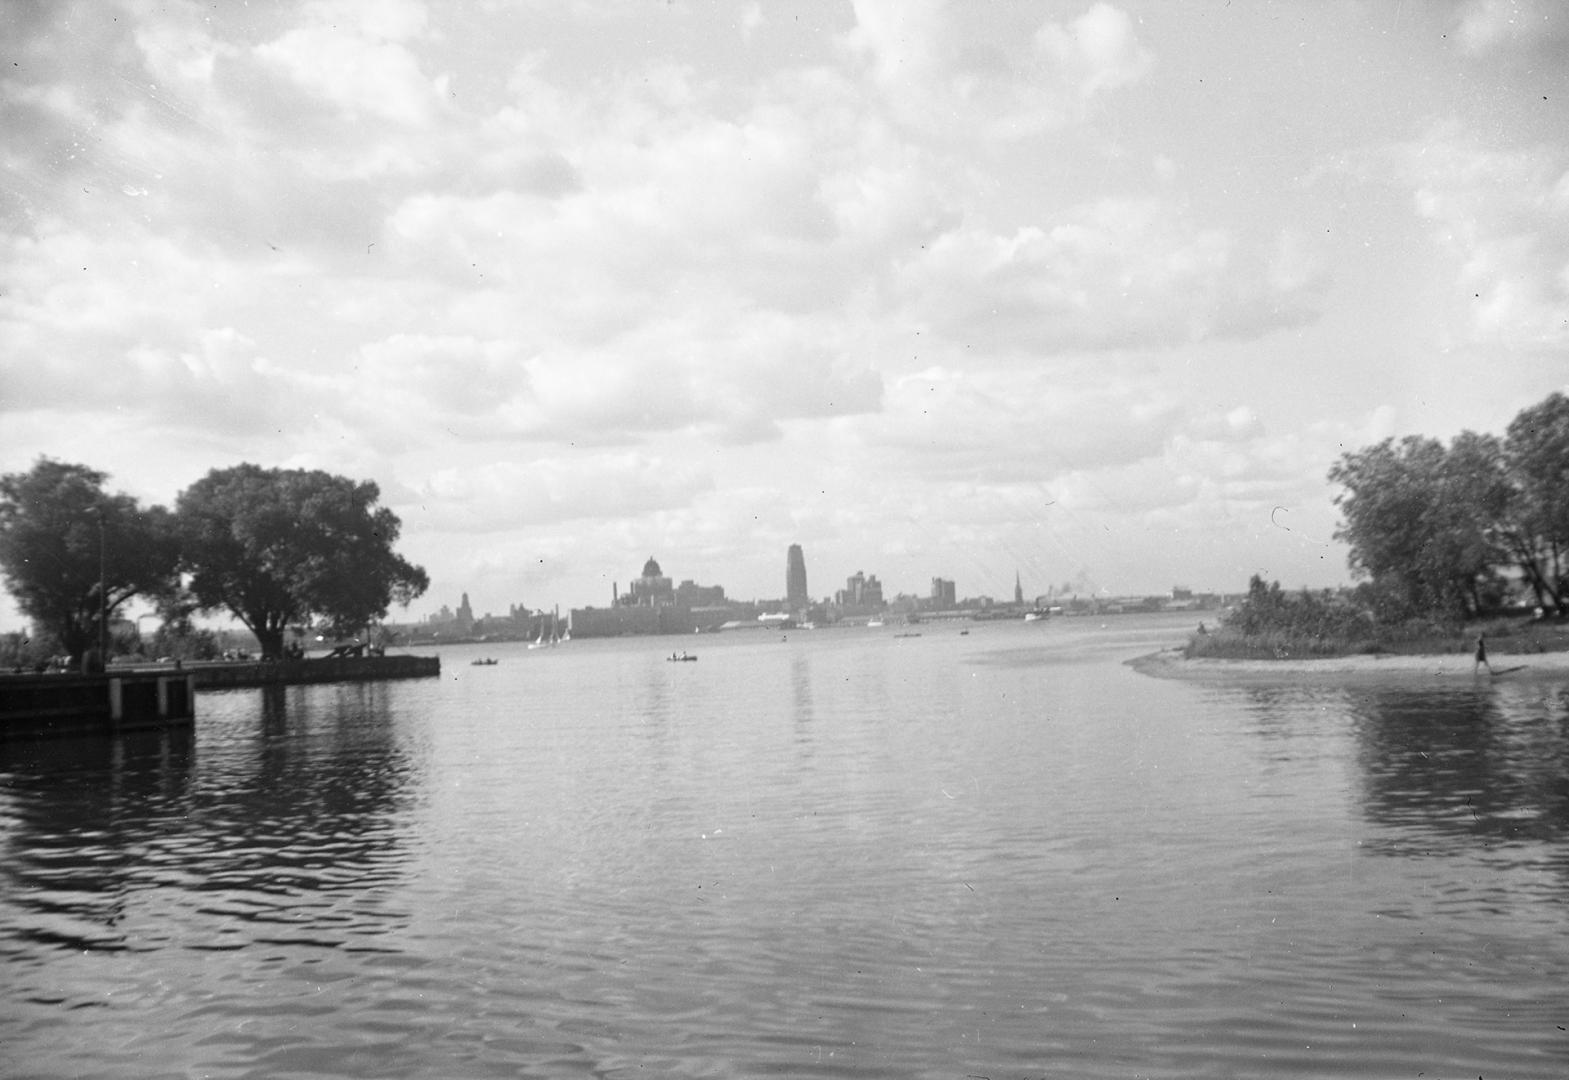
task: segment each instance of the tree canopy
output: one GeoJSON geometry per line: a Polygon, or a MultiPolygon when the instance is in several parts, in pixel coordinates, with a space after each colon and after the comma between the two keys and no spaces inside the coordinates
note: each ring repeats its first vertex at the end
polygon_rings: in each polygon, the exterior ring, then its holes
{"type": "Polygon", "coordinates": [[[1336,536],[1349,544],[1352,573],[1367,580],[1375,611],[1385,620],[1432,615],[1462,620],[1502,606],[1511,569],[1532,589],[1539,607],[1561,614],[1569,607],[1563,560],[1569,541],[1569,516],[1564,495],[1569,491],[1569,398],[1557,393],[1517,415],[1505,438],[1465,431],[1448,443],[1413,435],[1344,454],[1328,475],[1345,490],[1335,499],[1344,516],[1336,536]]]}
{"type": "Polygon", "coordinates": [[[170,514],[163,507],[142,508],[132,496],[104,492],[105,474],[84,466],[41,458],[29,472],[0,476],[0,570],[21,611],[59,639],[74,664],[99,638],[104,613],[111,619],[131,597],[164,593],[174,587],[177,553],[170,514]]]}
{"type": "Polygon", "coordinates": [[[178,496],[176,512],[184,568],[190,573],[190,590],[203,609],[225,608],[254,632],[266,657],[281,655],[285,629],[324,620],[339,634],[354,633],[385,615],[391,602],[406,604],[429,587],[426,572],[394,553],[401,522],[391,510],[376,505],[380,491],[373,481],[358,482],[321,471],[270,469],[244,464],[210,472],[178,496]]]}
{"type": "Polygon", "coordinates": [[[1565,562],[1569,554],[1569,396],[1555,392],[1538,404],[1522,411],[1509,425],[1504,446],[1515,487],[1514,533],[1508,538],[1511,551],[1538,598],[1538,603],[1563,612],[1569,609],[1569,584],[1565,562]]]}

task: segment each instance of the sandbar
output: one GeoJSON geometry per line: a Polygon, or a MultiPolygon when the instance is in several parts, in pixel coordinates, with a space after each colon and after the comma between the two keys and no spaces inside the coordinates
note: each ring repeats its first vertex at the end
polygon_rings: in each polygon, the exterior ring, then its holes
{"type": "Polygon", "coordinates": [[[1498,653],[1490,657],[1494,674],[1490,676],[1486,668],[1475,672],[1473,655],[1466,653],[1415,655],[1391,654],[1367,654],[1320,658],[1245,659],[1185,658],[1180,646],[1126,661],[1134,669],[1149,676],[1228,684],[1257,684],[1310,681],[1332,681],[1342,683],[1384,682],[1462,687],[1520,679],[1569,679],[1569,651],[1533,653],[1498,653]]]}

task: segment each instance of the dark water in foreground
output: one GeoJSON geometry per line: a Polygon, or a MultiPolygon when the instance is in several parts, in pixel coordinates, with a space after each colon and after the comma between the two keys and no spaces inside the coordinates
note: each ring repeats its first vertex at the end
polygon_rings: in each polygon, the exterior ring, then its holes
{"type": "Polygon", "coordinates": [[[202,695],[196,734],[0,747],[0,1071],[9,1077],[991,1077],[1566,1077],[1569,1058],[1569,684],[1519,681],[1443,688],[1209,687],[1142,677],[1121,662],[1182,638],[1188,620],[1134,619],[933,627],[901,640],[890,629],[575,643],[552,651],[493,645],[499,666],[469,667],[478,649],[447,649],[441,680],[202,695]],[[697,664],[663,663],[673,646],[699,650],[697,664]]]}

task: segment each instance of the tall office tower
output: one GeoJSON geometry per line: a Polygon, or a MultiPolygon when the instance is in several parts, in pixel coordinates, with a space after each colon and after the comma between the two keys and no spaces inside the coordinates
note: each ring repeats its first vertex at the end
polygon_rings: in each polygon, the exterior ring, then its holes
{"type": "Polygon", "coordinates": [[[799,544],[793,544],[788,548],[787,559],[787,605],[793,610],[799,610],[808,607],[810,602],[809,597],[803,551],[799,544]]]}

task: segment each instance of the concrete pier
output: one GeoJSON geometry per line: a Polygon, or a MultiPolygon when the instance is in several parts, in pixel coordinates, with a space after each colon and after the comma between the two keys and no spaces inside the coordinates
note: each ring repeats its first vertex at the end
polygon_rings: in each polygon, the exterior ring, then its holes
{"type": "Polygon", "coordinates": [[[21,735],[96,734],[188,724],[194,722],[196,683],[192,672],[172,670],[165,672],[132,672],[98,675],[42,674],[7,675],[0,679],[0,739],[21,735]]]}
{"type": "Polygon", "coordinates": [[[322,658],[245,662],[212,662],[193,665],[189,668],[198,690],[243,688],[273,685],[369,681],[390,679],[436,677],[440,675],[440,657],[435,656],[392,655],[388,656],[322,658]]]}
{"type": "Polygon", "coordinates": [[[102,734],[193,724],[197,691],[315,683],[356,682],[440,676],[440,659],[436,656],[390,656],[310,659],[260,662],[209,662],[180,667],[128,669],[95,675],[57,673],[0,675],[0,740],[22,736],[102,734]]]}

